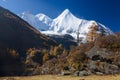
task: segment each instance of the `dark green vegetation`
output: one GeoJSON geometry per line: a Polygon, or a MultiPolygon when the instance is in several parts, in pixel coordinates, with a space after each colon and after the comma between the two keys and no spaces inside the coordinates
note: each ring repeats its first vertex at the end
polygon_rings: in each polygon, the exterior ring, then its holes
{"type": "Polygon", "coordinates": [[[93,29],[89,32],[88,37],[88,42],[86,43],[82,43],[78,46],[72,40],[71,42],[72,38],[67,38],[69,37],[67,34],[66,39],[61,37],[57,38],[57,37],[50,39],[51,38],[45,36],[39,32],[27,23],[9,11],[4,9],[0,7],[0,66],[0,76],[4,76],[25,75],[49,74],[59,74],[63,73],[63,75],[66,74],[84,75],[97,74],[118,74],[120,71],[120,34],[111,35],[105,36],[103,30],[102,34],[98,35],[96,29],[97,26],[93,27],[93,29]],[[74,43],[72,44],[77,46],[73,46],[69,44],[69,43],[73,42],[74,43]],[[57,44],[54,40],[62,44],[57,45],[57,44]]]}

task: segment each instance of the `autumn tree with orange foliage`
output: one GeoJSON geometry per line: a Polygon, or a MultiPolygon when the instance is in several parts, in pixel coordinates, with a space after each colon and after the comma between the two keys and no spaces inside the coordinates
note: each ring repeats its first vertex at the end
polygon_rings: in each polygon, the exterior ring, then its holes
{"type": "Polygon", "coordinates": [[[19,55],[20,54],[16,51],[18,50],[13,49],[9,49],[9,47],[7,50],[8,54],[14,58],[18,57],[19,55]]]}
{"type": "Polygon", "coordinates": [[[89,26],[90,31],[89,31],[87,36],[88,40],[87,39],[88,42],[95,41],[95,40],[98,36],[98,32],[97,34],[98,30],[98,26],[94,23],[90,28],[89,26]]]}
{"type": "Polygon", "coordinates": [[[54,56],[61,55],[63,52],[62,44],[57,45],[59,46],[54,47],[53,54],[54,56]]]}

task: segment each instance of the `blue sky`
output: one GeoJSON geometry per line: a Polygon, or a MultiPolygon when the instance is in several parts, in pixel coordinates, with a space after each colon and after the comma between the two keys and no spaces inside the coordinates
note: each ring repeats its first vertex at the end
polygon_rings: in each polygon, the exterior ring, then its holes
{"type": "Polygon", "coordinates": [[[120,31],[120,0],[0,0],[0,6],[4,7],[8,9],[16,14],[19,14],[25,11],[29,11],[34,14],[41,13],[43,13],[47,15],[52,18],[54,18],[58,16],[63,10],[67,8],[76,16],[80,18],[82,18],[90,20],[96,20],[96,21],[101,23],[113,30],[115,32],[116,32],[120,31]]]}

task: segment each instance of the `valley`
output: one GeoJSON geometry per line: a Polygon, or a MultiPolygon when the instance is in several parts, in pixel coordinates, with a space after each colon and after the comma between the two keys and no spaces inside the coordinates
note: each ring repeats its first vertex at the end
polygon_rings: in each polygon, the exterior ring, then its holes
{"type": "Polygon", "coordinates": [[[120,70],[120,33],[115,33],[110,29],[102,24],[94,20],[90,20],[82,19],[78,18],[71,13],[69,9],[65,9],[59,16],[53,19],[49,18],[49,17],[42,13],[35,15],[34,15],[29,12],[25,12],[21,14],[17,15],[8,10],[4,8],[0,7],[0,62],[0,75],[3,79],[7,80],[7,75],[8,76],[22,76],[20,77],[8,77],[8,80],[21,79],[38,79],[43,80],[43,79],[47,80],[48,78],[52,80],[53,78],[57,80],[58,79],[62,80],[71,79],[69,80],[78,79],[98,79],[103,77],[107,80],[110,74],[112,79],[116,77],[119,78],[120,70]],[[57,75],[64,75],[62,76],[55,76],[57,75]],[[67,75],[69,76],[64,76],[67,75]],[[73,75],[75,76],[70,76],[73,75]],[[24,76],[26,77],[21,77],[24,76]]]}

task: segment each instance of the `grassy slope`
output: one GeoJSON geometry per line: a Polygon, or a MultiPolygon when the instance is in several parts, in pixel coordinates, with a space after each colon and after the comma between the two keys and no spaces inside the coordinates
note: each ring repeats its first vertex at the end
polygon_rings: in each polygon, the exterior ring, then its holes
{"type": "Polygon", "coordinates": [[[59,76],[47,75],[43,75],[41,76],[35,76],[21,77],[1,77],[0,80],[120,80],[120,75],[114,75],[100,76],[95,75],[89,76],[80,77],[68,76],[59,76]]]}

